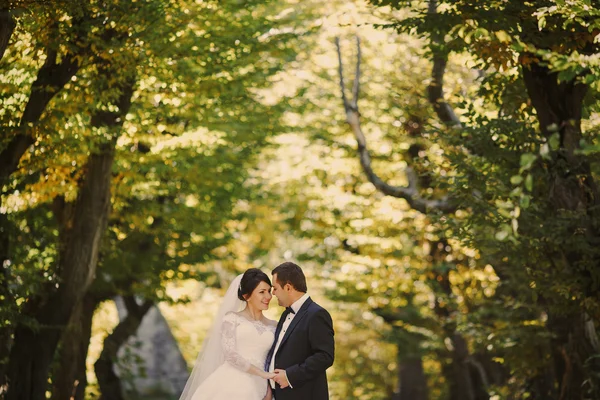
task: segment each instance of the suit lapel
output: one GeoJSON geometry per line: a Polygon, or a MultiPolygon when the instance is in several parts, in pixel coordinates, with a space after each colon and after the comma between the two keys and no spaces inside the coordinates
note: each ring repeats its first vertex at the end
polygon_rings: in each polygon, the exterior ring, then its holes
{"type": "Polygon", "coordinates": [[[280,350],[295,328],[300,321],[306,316],[308,308],[312,302],[312,299],[309,297],[304,303],[300,309],[292,320],[282,340],[278,350],[280,350]]]}
{"type": "Polygon", "coordinates": [[[265,361],[265,370],[268,370],[271,360],[275,355],[274,353],[275,351],[276,344],[284,322],[285,320],[286,319],[282,317],[278,322],[275,333],[274,337],[274,341],[271,348],[265,361]]]}

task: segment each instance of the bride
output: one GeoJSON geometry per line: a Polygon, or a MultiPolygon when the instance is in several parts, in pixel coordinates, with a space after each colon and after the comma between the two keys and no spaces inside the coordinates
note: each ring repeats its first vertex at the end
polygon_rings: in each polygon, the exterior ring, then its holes
{"type": "Polygon", "coordinates": [[[267,355],[273,343],[277,322],[266,318],[262,313],[266,310],[272,297],[270,278],[257,268],[252,268],[234,279],[226,293],[212,328],[204,343],[193,370],[182,394],[179,400],[272,400],[272,393],[267,381],[276,375],[263,370],[267,355]]]}

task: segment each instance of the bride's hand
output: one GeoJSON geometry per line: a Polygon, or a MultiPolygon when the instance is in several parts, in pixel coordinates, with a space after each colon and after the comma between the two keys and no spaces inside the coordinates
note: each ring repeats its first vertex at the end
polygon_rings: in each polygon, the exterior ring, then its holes
{"type": "Polygon", "coordinates": [[[265,371],[262,376],[265,379],[273,379],[276,375],[276,374],[271,372],[265,371]]]}

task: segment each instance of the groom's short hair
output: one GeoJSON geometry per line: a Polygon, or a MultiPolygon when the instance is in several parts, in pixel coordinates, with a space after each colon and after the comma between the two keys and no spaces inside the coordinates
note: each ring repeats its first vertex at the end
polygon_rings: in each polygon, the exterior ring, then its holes
{"type": "Polygon", "coordinates": [[[277,274],[277,281],[282,287],[289,283],[296,290],[300,292],[307,293],[307,288],[306,279],[304,274],[301,268],[296,264],[292,262],[284,262],[276,267],[272,272],[272,276],[273,275],[277,274]]]}

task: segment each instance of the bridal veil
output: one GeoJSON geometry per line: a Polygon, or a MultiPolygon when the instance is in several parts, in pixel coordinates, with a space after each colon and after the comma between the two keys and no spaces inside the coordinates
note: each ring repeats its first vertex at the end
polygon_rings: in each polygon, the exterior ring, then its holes
{"type": "Polygon", "coordinates": [[[196,390],[204,380],[220,366],[224,361],[224,357],[221,345],[221,328],[225,315],[229,312],[240,312],[246,304],[238,298],[238,290],[243,274],[240,274],[233,280],[226,293],[215,319],[214,323],[205,339],[200,353],[197,359],[191,374],[181,395],[179,400],[191,400],[196,390]]]}

